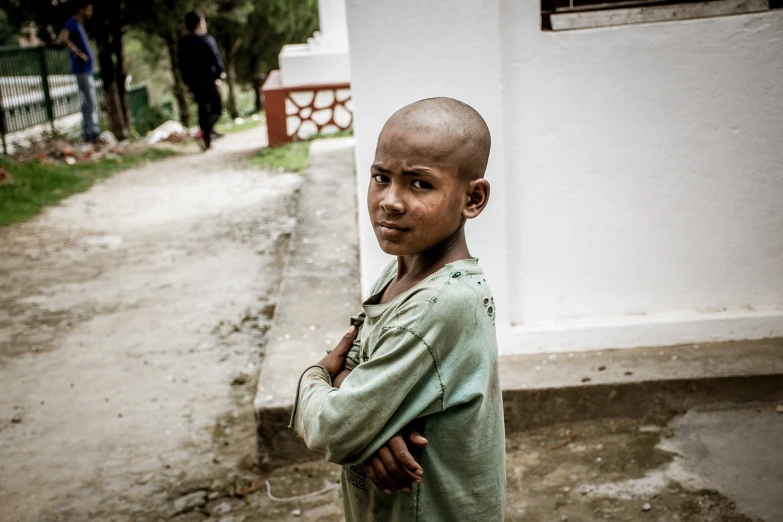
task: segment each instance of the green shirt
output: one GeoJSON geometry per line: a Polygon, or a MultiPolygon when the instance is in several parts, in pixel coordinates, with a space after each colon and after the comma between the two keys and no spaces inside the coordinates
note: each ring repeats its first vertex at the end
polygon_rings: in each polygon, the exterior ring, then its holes
{"type": "Polygon", "coordinates": [[[355,322],[363,322],[358,341],[349,354],[349,367],[356,365],[339,389],[333,388],[328,373],[318,365],[308,368],[300,379],[291,424],[310,449],[325,452],[327,460],[343,465],[342,486],[346,521],[388,520],[399,521],[502,521],[505,495],[505,446],[502,399],[498,376],[494,300],[476,258],[451,263],[388,303],[378,304],[383,291],[396,275],[396,261],[386,268],[355,322]],[[424,470],[421,484],[408,493],[398,491],[388,495],[378,490],[367,478],[361,464],[413,420],[430,443],[425,449],[412,452],[424,470]]]}

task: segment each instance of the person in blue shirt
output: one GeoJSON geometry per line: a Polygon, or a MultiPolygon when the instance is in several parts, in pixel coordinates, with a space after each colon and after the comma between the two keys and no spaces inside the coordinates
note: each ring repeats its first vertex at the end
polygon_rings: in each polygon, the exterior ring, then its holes
{"type": "Polygon", "coordinates": [[[58,37],[58,42],[67,45],[71,52],[71,71],[76,77],[80,97],[83,122],[83,137],[86,142],[95,142],[98,138],[100,131],[98,120],[98,110],[94,79],[94,69],[95,57],[90,45],[83,25],[86,20],[92,17],[93,11],[93,0],[75,0],[73,15],[65,24],[58,37]]]}
{"type": "Polygon", "coordinates": [[[220,93],[218,89],[222,78],[225,77],[225,69],[214,38],[207,33],[207,27],[205,17],[199,12],[188,12],[185,17],[185,25],[188,32],[179,40],[178,53],[179,67],[183,81],[198,104],[199,110],[199,143],[203,150],[209,149],[212,139],[219,136],[212,130],[222,114],[222,102],[220,93]]]}

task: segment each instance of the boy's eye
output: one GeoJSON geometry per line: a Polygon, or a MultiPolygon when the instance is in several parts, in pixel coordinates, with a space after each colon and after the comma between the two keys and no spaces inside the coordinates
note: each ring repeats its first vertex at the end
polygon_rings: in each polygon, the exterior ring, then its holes
{"type": "Polygon", "coordinates": [[[415,180],[411,182],[411,186],[418,189],[426,189],[433,188],[431,184],[425,181],[421,180],[415,180]]]}
{"type": "Polygon", "coordinates": [[[382,174],[374,174],[372,177],[373,180],[378,183],[386,183],[390,180],[389,179],[388,177],[382,174]]]}

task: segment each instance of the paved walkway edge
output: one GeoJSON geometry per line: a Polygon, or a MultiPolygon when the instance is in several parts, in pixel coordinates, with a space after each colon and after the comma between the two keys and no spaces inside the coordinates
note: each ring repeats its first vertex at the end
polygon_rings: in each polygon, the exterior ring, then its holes
{"type": "Polygon", "coordinates": [[[328,348],[332,348],[350,326],[349,319],[360,310],[358,243],[356,211],[356,184],[354,172],[353,138],[313,140],[310,150],[310,166],[306,172],[299,199],[299,207],[274,319],[260,373],[258,388],[254,404],[256,413],[258,458],[261,469],[320,457],[307,449],[288,427],[297,383],[303,370],[320,359],[328,348]]]}

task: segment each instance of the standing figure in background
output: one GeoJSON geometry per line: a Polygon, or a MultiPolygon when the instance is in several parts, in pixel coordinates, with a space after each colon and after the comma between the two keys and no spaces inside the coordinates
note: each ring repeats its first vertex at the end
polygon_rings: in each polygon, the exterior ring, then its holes
{"type": "Polygon", "coordinates": [[[217,137],[212,129],[222,114],[222,104],[219,89],[220,81],[225,75],[224,66],[214,38],[207,34],[207,28],[206,21],[203,15],[197,12],[188,12],[185,17],[185,25],[188,33],[181,38],[178,51],[180,71],[183,81],[198,104],[199,110],[199,123],[200,131],[198,135],[199,143],[203,150],[210,149],[212,137],[217,137]]]}
{"type": "Polygon", "coordinates": [[[76,77],[79,91],[83,121],[83,137],[86,142],[94,142],[99,138],[100,128],[98,120],[98,109],[94,78],[94,69],[95,57],[90,45],[83,25],[86,20],[92,17],[93,11],[93,0],[75,0],[74,5],[73,17],[69,18],[64,27],[59,33],[57,41],[68,46],[71,52],[71,71],[76,77]]]}

